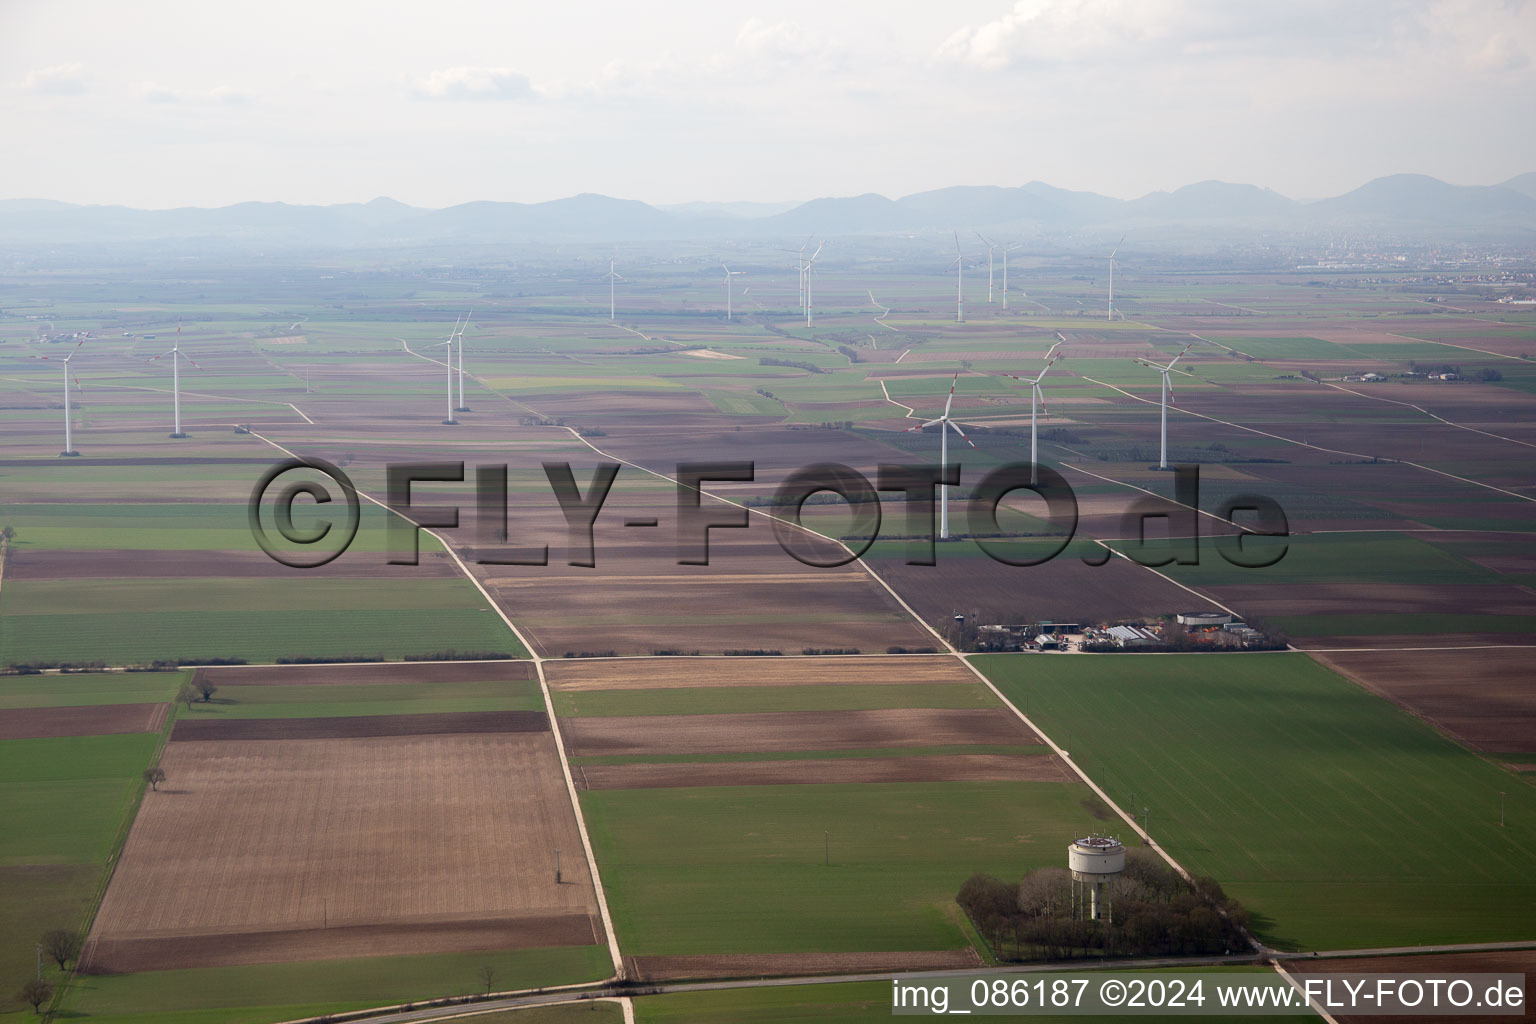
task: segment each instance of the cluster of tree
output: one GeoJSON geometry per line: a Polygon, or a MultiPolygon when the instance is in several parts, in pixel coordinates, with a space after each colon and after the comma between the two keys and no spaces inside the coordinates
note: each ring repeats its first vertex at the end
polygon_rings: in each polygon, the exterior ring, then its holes
{"type": "Polygon", "coordinates": [[[563,653],[563,658],[610,658],[614,657],[616,652],[611,649],[603,651],[567,651],[563,653]]]}
{"type": "Polygon", "coordinates": [[[723,656],[741,656],[745,657],[768,656],[782,656],[782,650],[778,649],[771,649],[757,648],[755,649],[726,649],[721,652],[723,656]]]}
{"type": "Polygon", "coordinates": [[[1497,382],[1503,380],[1502,372],[1495,368],[1483,368],[1478,374],[1478,379],[1485,382],[1497,382]]]}
{"type": "Polygon", "coordinates": [[[523,426],[565,426],[565,422],[564,418],[553,418],[536,415],[521,416],[518,423],[523,426]]]}
{"type": "Polygon", "coordinates": [[[938,653],[936,647],[916,647],[912,648],[896,645],[887,648],[886,654],[933,654],[938,653]]]}
{"type": "Polygon", "coordinates": [[[653,648],[650,653],[654,656],[662,657],[679,656],[698,656],[700,653],[699,649],[694,649],[690,650],[678,648],[653,648]]]}
{"type": "Polygon", "coordinates": [[[984,874],[973,875],[962,887],[956,899],[1000,960],[1063,959],[1075,956],[1129,956],[1217,954],[1247,947],[1245,910],[1226,896],[1215,880],[1200,876],[1189,882],[1149,851],[1129,850],[1124,873],[1113,884],[1111,897],[1112,921],[1087,920],[1074,911],[1071,875],[1065,868],[1050,867],[1034,870],[1015,885],[984,874]]]}
{"type": "Polygon", "coordinates": [[[368,662],[382,662],[386,660],[382,655],[344,654],[333,656],[295,655],[275,658],[275,664],[318,664],[368,662]]]}
{"type": "Polygon", "coordinates": [[[818,374],[826,373],[827,371],[813,363],[802,361],[790,360],[773,357],[760,357],[758,361],[760,365],[767,366],[784,367],[801,369],[811,373],[818,374]]]}
{"type": "MultiPolygon", "coordinates": [[[[69,962],[78,958],[82,945],[79,934],[65,929],[54,929],[45,933],[39,941],[42,952],[57,963],[60,971],[66,970],[69,962]]],[[[42,1005],[52,998],[55,986],[41,978],[35,978],[26,982],[16,994],[16,999],[31,1006],[35,1014],[39,1014],[42,1005]]]]}
{"type": "Polygon", "coordinates": [[[8,543],[15,538],[16,532],[13,526],[7,524],[0,527],[0,540],[8,543]]]}
{"type": "Polygon", "coordinates": [[[579,427],[577,431],[581,437],[603,437],[607,436],[605,431],[596,427],[579,427]]]}
{"type": "Polygon", "coordinates": [[[510,652],[490,650],[476,651],[461,651],[454,649],[446,649],[441,651],[404,655],[403,660],[409,662],[444,661],[477,661],[510,660],[514,657],[510,652]]]}
{"type": "Polygon", "coordinates": [[[205,703],[211,702],[212,697],[219,688],[198,672],[190,683],[184,683],[179,689],[176,700],[179,703],[185,703],[189,710],[193,702],[199,700],[205,703]]]}
{"type": "Polygon", "coordinates": [[[858,363],[860,360],[860,353],[855,349],[846,345],[839,345],[836,350],[850,360],[850,363],[858,363]]]}
{"type": "Polygon", "coordinates": [[[802,654],[807,656],[824,655],[857,655],[861,653],[860,648],[822,648],[806,647],[802,649],[802,654]]]}

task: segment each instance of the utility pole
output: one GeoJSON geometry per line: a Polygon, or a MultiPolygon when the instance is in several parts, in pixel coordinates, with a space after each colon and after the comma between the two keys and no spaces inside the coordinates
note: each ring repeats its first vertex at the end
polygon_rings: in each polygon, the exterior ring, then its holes
{"type": "Polygon", "coordinates": [[[824,866],[830,866],[830,834],[828,830],[824,832],[824,866]]]}
{"type": "Polygon", "coordinates": [[[557,885],[562,883],[561,854],[560,849],[555,848],[556,868],[555,876],[557,885]]]}
{"type": "Polygon", "coordinates": [[[1500,791],[1500,824],[1501,828],[1505,827],[1505,791],[1500,791]]]}
{"type": "Polygon", "coordinates": [[[323,928],[328,928],[328,901],[327,897],[322,897],[323,928]]]}
{"type": "Polygon", "coordinates": [[[1149,824],[1150,811],[1149,808],[1144,806],[1143,811],[1143,831],[1150,837],[1149,824]]]}
{"type": "Polygon", "coordinates": [[[41,944],[36,944],[37,963],[36,967],[37,975],[37,980],[42,981],[43,977],[42,958],[43,948],[41,944]]]}

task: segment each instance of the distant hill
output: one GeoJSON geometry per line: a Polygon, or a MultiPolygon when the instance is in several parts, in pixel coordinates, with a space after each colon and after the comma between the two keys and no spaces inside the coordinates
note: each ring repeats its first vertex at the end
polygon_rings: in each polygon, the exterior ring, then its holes
{"type": "Polygon", "coordinates": [[[224,207],[140,210],[119,206],[84,206],[39,199],[0,200],[0,247],[155,244],[175,249],[281,247],[318,248],[399,247],[415,245],[709,240],[798,240],[815,233],[819,237],[962,232],[1017,237],[1023,234],[1134,231],[1143,239],[1229,236],[1256,228],[1271,232],[1376,231],[1440,238],[1486,237],[1536,239],[1536,176],[1533,172],[1490,186],[1455,186],[1424,175],[1402,174],[1379,178],[1341,196],[1303,203],[1254,185],[1209,180],[1127,201],[1033,181],[1021,186],[966,185],[932,190],[892,199],[876,194],[814,199],[801,204],[695,203],[663,207],[590,193],[539,203],[477,201],[437,210],[417,208],[383,197],[366,202],[321,206],[252,201],[224,207]]]}

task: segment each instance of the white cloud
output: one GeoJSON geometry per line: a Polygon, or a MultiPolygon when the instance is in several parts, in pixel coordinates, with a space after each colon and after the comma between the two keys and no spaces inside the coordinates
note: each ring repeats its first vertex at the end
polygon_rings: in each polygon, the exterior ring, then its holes
{"type": "Polygon", "coordinates": [[[415,83],[414,92],[419,98],[439,100],[510,100],[534,98],[539,94],[527,76],[512,69],[501,67],[456,67],[433,71],[415,83]]]}
{"type": "Polygon", "coordinates": [[[214,103],[236,106],[250,105],[254,98],[253,94],[225,85],[220,85],[204,91],[192,90],[179,90],[151,82],[143,82],[138,91],[141,98],[147,102],[164,104],[183,103],[214,103]]]}
{"type": "Polygon", "coordinates": [[[85,83],[82,64],[76,62],[32,70],[21,83],[24,89],[38,93],[57,95],[76,95],[85,91],[85,83]]]}

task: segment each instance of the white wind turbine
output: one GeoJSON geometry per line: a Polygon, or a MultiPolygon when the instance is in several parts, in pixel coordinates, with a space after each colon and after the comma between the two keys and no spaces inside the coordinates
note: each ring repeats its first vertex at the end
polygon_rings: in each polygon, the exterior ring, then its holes
{"type": "Polygon", "coordinates": [[[1114,272],[1116,261],[1115,257],[1119,248],[1123,243],[1125,236],[1123,235],[1114,248],[1108,258],[1109,265],[1108,310],[1107,320],[1113,321],[1114,317],[1113,296],[1114,272]]]}
{"type": "Polygon", "coordinates": [[[79,452],[73,449],[70,398],[70,375],[69,364],[84,343],[83,337],[69,355],[60,359],[47,356],[36,356],[37,359],[61,362],[63,368],[64,386],[64,417],[65,439],[64,451],[59,452],[60,456],[79,456],[79,452]]]}
{"type": "Polygon", "coordinates": [[[458,317],[449,338],[445,341],[429,346],[433,348],[447,346],[443,362],[446,370],[448,414],[446,419],[441,422],[445,425],[459,425],[455,417],[454,384],[454,367],[453,363],[454,343],[459,334],[462,317],[458,317]]]}
{"type": "Polygon", "coordinates": [[[964,323],[963,308],[963,262],[965,257],[960,245],[957,232],[955,232],[955,238],[957,250],[957,259],[950,264],[957,270],[957,310],[956,323],[964,323]]]}
{"type": "Polygon", "coordinates": [[[742,275],[746,272],[731,271],[723,262],[721,266],[724,272],[727,297],[727,319],[729,322],[732,318],[732,277],[742,275]]]}
{"type": "Polygon", "coordinates": [[[825,243],[819,243],[817,248],[810,257],[806,260],[804,273],[805,289],[804,296],[807,328],[812,326],[813,316],[812,281],[814,264],[825,243]]]}
{"type": "Polygon", "coordinates": [[[796,268],[797,272],[797,294],[798,308],[804,311],[806,304],[806,270],[805,249],[809,246],[809,242],[814,239],[814,233],[796,250],[782,250],[788,252],[795,252],[797,256],[796,268]]]}
{"type": "Polygon", "coordinates": [[[464,381],[465,377],[463,365],[464,337],[472,312],[466,312],[462,325],[457,330],[454,336],[457,341],[457,351],[458,401],[456,412],[464,412],[471,411],[465,403],[464,390],[464,381]]]}
{"type": "Polygon", "coordinates": [[[990,306],[994,302],[993,275],[993,254],[1001,247],[977,232],[977,237],[987,246],[988,264],[988,293],[987,301],[990,306]]]}
{"type": "Polygon", "coordinates": [[[614,268],[616,262],[611,257],[610,262],[610,270],[606,276],[610,283],[610,321],[615,320],[615,298],[614,283],[618,280],[624,280],[620,274],[618,276],[614,268]]]}
{"type": "Polygon", "coordinates": [[[1006,311],[1008,307],[1008,253],[1022,247],[1023,243],[1019,242],[1009,246],[1002,247],[1002,309],[1006,311]]]}
{"type": "Polygon", "coordinates": [[[1004,375],[1031,385],[1032,398],[1031,407],[1031,484],[1038,484],[1037,419],[1038,410],[1046,410],[1043,394],[1040,383],[1047,371],[1059,358],[1054,354],[1061,343],[1059,342],[1047,352],[1045,364],[1035,378],[1030,378],[1009,374],[1004,375]]]}
{"type": "MultiPolygon", "coordinates": [[[[977,448],[950,417],[950,413],[958,377],[956,372],[942,415],[937,418],[908,429],[908,432],[922,431],[931,426],[939,425],[941,434],[941,460],[940,465],[941,477],[947,465],[947,442],[948,430],[952,429],[973,448],[977,448]]],[[[947,485],[940,484],[938,488],[940,493],[940,539],[949,539],[947,503],[947,485]]]]}
{"type": "Polygon", "coordinates": [[[1162,389],[1160,469],[1167,470],[1167,407],[1172,398],[1170,374],[1174,366],[1187,352],[1192,345],[1191,341],[1165,367],[1140,358],[1136,360],[1140,365],[1159,370],[1161,374],[1162,389]]]}
{"type": "Polygon", "coordinates": [[[175,439],[184,438],[189,436],[182,431],[180,415],[179,390],[179,361],[184,358],[195,368],[202,369],[190,357],[180,355],[179,350],[179,338],[181,331],[181,322],[178,318],[176,341],[171,350],[146,360],[146,362],[153,362],[167,355],[171,356],[173,371],[173,431],[168,437],[175,439]]]}

